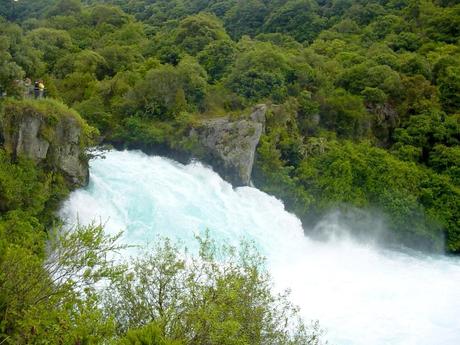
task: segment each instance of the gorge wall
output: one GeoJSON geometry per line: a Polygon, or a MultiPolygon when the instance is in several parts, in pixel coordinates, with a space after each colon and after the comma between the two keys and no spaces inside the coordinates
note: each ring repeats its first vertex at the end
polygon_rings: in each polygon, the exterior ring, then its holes
{"type": "Polygon", "coordinates": [[[70,184],[74,186],[85,186],[89,180],[88,160],[84,151],[87,143],[89,127],[76,112],[55,101],[44,100],[39,102],[25,101],[9,101],[4,108],[1,121],[1,132],[4,146],[6,150],[15,159],[21,156],[28,158],[51,171],[57,171],[63,174],[70,184]]]}

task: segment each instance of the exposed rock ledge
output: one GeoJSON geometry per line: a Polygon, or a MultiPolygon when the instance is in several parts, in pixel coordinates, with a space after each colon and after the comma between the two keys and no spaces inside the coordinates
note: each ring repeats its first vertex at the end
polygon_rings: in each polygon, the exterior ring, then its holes
{"type": "Polygon", "coordinates": [[[256,150],[260,137],[264,130],[265,122],[265,116],[267,109],[267,105],[258,105],[254,109],[251,115],[247,117],[233,120],[226,117],[203,121],[199,126],[193,129],[190,133],[190,137],[196,140],[203,155],[202,160],[209,164],[226,180],[230,182],[235,186],[249,185],[250,181],[256,150]]]}
{"type": "Polygon", "coordinates": [[[51,170],[57,170],[65,176],[72,185],[83,186],[88,183],[89,176],[88,161],[84,154],[84,128],[86,124],[76,113],[66,108],[42,101],[39,107],[30,102],[12,102],[5,107],[2,123],[2,132],[5,148],[13,157],[24,156],[33,160],[51,170]],[[51,108],[53,113],[49,114],[51,108]]]}

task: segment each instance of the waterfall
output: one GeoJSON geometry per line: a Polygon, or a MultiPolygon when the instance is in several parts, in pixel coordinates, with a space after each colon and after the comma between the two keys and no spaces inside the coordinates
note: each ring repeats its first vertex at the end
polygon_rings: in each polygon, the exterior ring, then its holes
{"type": "MultiPolygon", "coordinates": [[[[125,231],[121,241],[130,244],[144,244],[153,241],[160,235],[181,241],[191,249],[196,245],[194,235],[209,229],[212,238],[221,242],[238,244],[241,240],[252,240],[265,257],[277,289],[291,288],[291,300],[299,306],[305,319],[319,320],[321,326],[327,330],[326,338],[333,344],[374,345],[382,344],[457,345],[460,340],[460,260],[456,258],[388,250],[373,244],[358,243],[348,236],[334,237],[327,241],[316,241],[305,236],[300,220],[285,210],[282,202],[252,187],[233,188],[210,169],[198,163],[184,165],[164,158],[131,151],[108,151],[105,159],[97,158],[90,163],[91,178],[89,186],[72,193],[61,209],[60,216],[71,223],[103,222],[108,232],[125,231]]],[[[327,220],[323,227],[341,228],[340,224],[327,220]]]]}

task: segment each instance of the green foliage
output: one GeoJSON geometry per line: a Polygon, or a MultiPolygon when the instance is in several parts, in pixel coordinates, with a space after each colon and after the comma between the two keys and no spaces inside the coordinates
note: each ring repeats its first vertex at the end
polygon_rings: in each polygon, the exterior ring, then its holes
{"type": "Polygon", "coordinates": [[[300,42],[313,40],[316,36],[323,28],[325,24],[325,20],[318,15],[318,6],[316,1],[308,0],[290,0],[278,8],[269,15],[264,24],[264,30],[267,32],[275,32],[286,33],[290,35],[300,42]]]}
{"type": "Polygon", "coordinates": [[[435,145],[430,153],[429,164],[432,168],[440,173],[443,173],[451,177],[453,183],[460,187],[460,146],[448,147],[441,144],[435,145]]]}
{"type": "Polygon", "coordinates": [[[235,39],[237,39],[245,35],[255,36],[259,31],[262,26],[269,11],[263,1],[257,0],[249,0],[247,1],[236,1],[225,14],[224,18],[225,26],[231,36],[235,39]]]}
{"type": "Polygon", "coordinates": [[[58,82],[58,87],[61,91],[60,96],[67,104],[72,105],[85,99],[90,91],[90,89],[95,79],[90,73],[78,72],[74,72],[69,74],[63,79],[58,82]]]}
{"type": "Polygon", "coordinates": [[[355,138],[364,137],[369,133],[370,125],[371,124],[369,115],[364,106],[361,97],[355,96],[342,89],[337,89],[330,95],[325,98],[320,110],[321,121],[325,127],[336,132],[341,137],[355,138]]]}
{"type": "MultiPolygon", "coordinates": [[[[9,344],[20,344],[79,343],[96,344],[113,335],[113,324],[110,318],[102,317],[94,287],[101,279],[116,274],[106,254],[122,248],[115,244],[117,237],[106,237],[101,226],[79,227],[71,231],[53,227],[57,220],[55,211],[59,204],[68,194],[69,185],[62,176],[51,167],[41,165],[21,157],[11,157],[6,148],[0,149],[0,343],[9,344]]],[[[42,135],[54,135],[53,124],[64,118],[79,122],[84,133],[79,140],[83,148],[88,144],[93,131],[74,110],[55,100],[8,100],[2,106],[2,129],[5,133],[17,129],[13,124],[24,115],[43,118],[45,123],[40,130],[42,135]]]]}
{"type": "Polygon", "coordinates": [[[98,4],[90,9],[89,14],[89,19],[91,24],[97,27],[101,27],[105,25],[116,27],[120,27],[129,21],[129,17],[122,10],[117,7],[103,4],[98,4]]]}
{"type": "Polygon", "coordinates": [[[128,95],[128,99],[129,113],[148,118],[166,119],[170,119],[183,111],[196,109],[200,107],[205,95],[206,81],[207,77],[206,73],[200,65],[192,58],[184,58],[177,67],[167,65],[163,65],[153,69],[148,72],[143,80],[136,84],[133,90],[128,95]]]}
{"type": "Polygon", "coordinates": [[[361,94],[364,98],[365,102],[375,104],[383,104],[387,101],[388,97],[385,93],[385,92],[378,88],[372,87],[365,87],[361,92],[361,94]]]}
{"type": "Polygon", "coordinates": [[[0,326],[0,339],[7,344],[83,343],[96,344],[113,334],[113,325],[110,319],[103,318],[97,306],[97,297],[94,293],[95,284],[102,278],[116,275],[116,270],[112,269],[106,254],[121,248],[114,244],[118,237],[106,237],[101,226],[80,227],[70,232],[60,230],[49,234],[46,259],[25,247],[15,244],[8,244],[0,259],[0,314],[2,318],[0,326]]]}
{"type": "Polygon", "coordinates": [[[400,148],[409,146],[418,149],[420,154],[416,160],[427,163],[429,156],[437,145],[439,150],[443,146],[457,146],[460,142],[460,124],[458,116],[445,116],[441,113],[434,112],[430,114],[411,116],[402,127],[396,129],[394,134],[396,142],[392,148],[399,150],[400,148]]]}
{"type": "MultiPolygon", "coordinates": [[[[405,164],[415,163],[441,175],[441,180],[458,186],[457,161],[458,132],[459,87],[459,6],[449,1],[412,1],[368,2],[296,0],[270,2],[255,0],[247,1],[137,0],[126,3],[118,0],[81,2],[72,0],[8,3],[3,6],[0,30],[0,88],[9,95],[19,97],[23,95],[21,80],[25,77],[45,79],[48,93],[79,110],[87,120],[101,131],[105,139],[127,147],[151,148],[163,145],[193,151],[194,144],[187,140],[186,131],[202,118],[241,110],[260,101],[275,105],[259,147],[259,160],[255,170],[261,186],[279,196],[300,214],[318,203],[311,190],[302,185],[296,172],[308,156],[325,154],[328,139],[352,139],[359,147],[364,139],[387,150],[405,164]]],[[[350,180],[339,181],[338,176],[336,183],[331,183],[330,199],[360,206],[362,200],[370,200],[370,190],[364,190],[362,198],[342,199],[341,189],[350,185],[350,180]]],[[[432,202],[438,205],[438,214],[448,214],[442,195],[434,192],[432,202]]],[[[336,167],[347,177],[353,170],[353,166],[345,162],[336,167]]],[[[377,206],[385,208],[389,217],[399,217],[397,208],[385,207],[380,200],[377,206]]],[[[424,217],[438,218],[433,209],[423,209],[424,217]]],[[[406,191],[394,189],[395,196],[406,191]]],[[[438,175],[427,175],[428,181],[438,175]]],[[[422,203],[417,197],[414,205],[422,203]]],[[[24,111],[15,105],[15,111],[24,111]]]]}
{"type": "Polygon", "coordinates": [[[287,96],[287,78],[290,71],[289,63],[285,55],[283,54],[271,44],[261,43],[256,45],[251,49],[237,57],[235,67],[229,75],[226,83],[231,90],[240,95],[253,101],[257,101],[271,96],[278,101],[282,101],[287,96]]]}
{"type": "Polygon", "coordinates": [[[254,177],[258,187],[263,189],[266,192],[275,195],[283,200],[287,208],[302,217],[314,201],[311,195],[300,185],[295,177],[291,176],[293,168],[289,166],[285,166],[281,158],[281,152],[277,149],[275,141],[268,137],[262,136],[258,149],[257,161],[254,173],[254,177]]]}
{"type": "Polygon", "coordinates": [[[115,44],[106,46],[98,50],[98,53],[104,58],[107,63],[107,74],[112,76],[121,71],[126,70],[130,68],[135,64],[143,62],[143,56],[136,51],[131,48],[133,47],[116,45],[115,44]]]}
{"type": "MultiPolygon", "coordinates": [[[[383,150],[364,144],[353,144],[349,142],[331,142],[319,146],[307,146],[310,154],[298,164],[298,168],[291,171],[284,179],[294,184],[294,188],[282,188],[283,194],[272,186],[270,190],[288,201],[287,206],[295,210],[305,219],[311,220],[321,216],[325,211],[350,205],[370,209],[377,208],[392,216],[387,221],[391,234],[387,240],[394,242],[401,241],[410,245],[416,245],[438,251],[444,245],[440,229],[446,229],[447,233],[449,250],[458,251],[458,231],[456,227],[458,220],[457,213],[459,189],[452,183],[428,170],[414,164],[400,161],[383,150]],[[291,191],[299,192],[301,190],[308,194],[311,201],[300,208],[301,199],[291,191]],[[440,200],[444,200],[449,206],[441,213],[438,209],[440,200]]],[[[264,141],[259,149],[260,164],[264,169],[265,178],[278,174],[287,169],[281,160],[276,166],[270,165],[275,158],[266,155],[266,145],[264,141]]],[[[271,183],[283,186],[283,179],[278,177],[271,183]]],[[[432,161],[442,169],[441,157],[432,161]]],[[[274,147],[274,154],[280,150],[274,147]]]]}
{"type": "Polygon", "coordinates": [[[195,55],[201,51],[210,43],[214,41],[230,39],[225,31],[220,21],[216,17],[203,13],[197,15],[188,17],[181,21],[177,29],[175,43],[180,45],[189,54],[195,55]]]}
{"type": "Polygon", "coordinates": [[[221,40],[210,43],[204,50],[202,50],[198,56],[198,61],[203,67],[206,71],[209,77],[211,82],[214,82],[221,79],[225,74],[226,72],[230,70],[232,65],[236,58],[236,49],[235,45],[232,41],[228,40],[221,40]]]}
{"type": "MultiPolygon", "coordinates": [[[[270,277],[263,267],[263,260],[250,244],[243,243],[238,251],[231,247],[218,248],[208,237],[199,238],[199,255],[183,258],[187,254],[168,240],[161,240],[142,257],[138,256],[130,265],[116,265],[112,259],[117,252],[124,251],[127,247],[116,244],[120,235],[111,236],[105,235],[102,226],[90,225],[67,230],[60,228],[48,234],[46,256],[42,255],[44,248],[38,248],[36,252],[2,237],[0,261],[0,339],[6,344],[23,344],[76,343],[93,344],[107,343],[120,345],[137,344],[179,345],[184,344],[320,344],[321,331],[316,323],[309,326],[300,319],[297,309],[287,300],[287,294],[274,294],[270,277]],[[100,289],[100,283],[107,285],[105,289],[100,289]]],[[[29,236],[36,230],[31,228],[29,236]]]]}
{"type": "Polygon", "coordinates": [[[115,248],[110,241],[102,240],[103,232],[102,228],[93,227],[81,228],[72,233],[59,231],[58,233],[44,231],[55,218],[54,211],[58,202],[66,196],[68,191],[63,179],[58,174],[49,172],[37,167],[35,163],[21,158],[14,162],[2,148],[0,152],[0,202],[1,206],[0,229],[0,342],[7,344],[39,344],[84,341],[97,344],[96,339],[102,339],[110,330],[110,320],[101,320],[100,312],[95,309],[95,301],[79,298],[77,292],[83,284],[92,283],[103,274],[107,262],[104,258],[106,251],[115,248]],[[91,268],[79,282],[75,280],[84,267],[91,268]]]}
{"type": "MultiPolygon", "coordinates": [[[[388,220],[390,229],[394,231],[394,236],[401,238],[406,241],[434,248],[442,247],[442,237],[435,230],[439,231],[440,227],[435,225],[440,219],[431,219],[424,214],[422,195],[427,192],[422,186],[421,181],[428,178],[429,172],[423,170],[412,164],[400,162],[384,151],[364,145],[353,145],[349,143],[338,146],[331,145],[326,153],[317,157],[309,157],[301,165],[298,171],[300,181],[316,198],[318,207],[325,209],[343,203],[351,204],[362,207],[376,207],[393,216],[388,220]]],[[[449,194],[449,188],[444,192],[449,194]]]]}
{"type": "Polygon", "coordinates": [[[443,41],[450,43],[454,43],[457,42],[457,39],[460,34],[460,4],[455,6],[437,9],[436,14],[429,17],[428,20],[427,32],[433,39],[443,41]]]}
{"type": "Polygon", "coordinates": [[[119,280],[115,280],[106,293],[105,301],[107,310],[115,316],[119,332],[123,334],[127,330],[143,327],[135,331],[128,331],[121,344],[143,344],[148,338],[154,344],[169,344],[168,338],[189,344],[319,344],[317,325],[311,329],[304,324],[297,314],[297,310],[287,299],[287,294],[272,294],[270,278],[263,267],[263,260],[250,244],[242,244],[240,250],[227,246],[219,247],[207,237],[198,238],[199,244],[199,256],[191,256],[166,240],[161,241],[150,251],[135,260],[130,268],[119,280]],[[289,330],[284,327],[289,323],[289,330]]]}
{"type": "Polygon", "coordinates": [[[65,78],[69,74],[76,72],[81,73],[88,73],[95,76],[99,77],[103,76],[105,71],[108,67],[107,62],[104,57],[97,53],[93,51],[89,50],[84,50],[78,53],[66,55],[57,61],[54,73],[58,78],[65,78]]]}
{"type": "Polygon", "coordinates": [[[439,81],[440,100],[444,110],[447,112],[456,112],[460,107],[460,69],[455,67],[448,67],[439,81]]]}
{"type": "Polygon", "coordinates": [[[33,163],[24,159],[20,159],[17,164],[12,164],[10,158],[3,148],[0,152],[0,211],[5,212],[11,210],[29,210],[34,214],[43,211],[44,203],[49,196],[49,188],[47,185],[45,176],[35,169],[33,163]]]}
{"type": "Polygon", "coordinates": [[[179,345],[183,343],[179,341],[173,341],[165,338],[161,329],[156,323],[152,322],[142,327],[134,329],[128,331],[125,336],[118,341],[117,344],[122,345],[179,345]]]}
{"type": "Polygon", "coordinates": [[[101,131],[106,132],[110,131],[113,127],[113,116],[107,112],[102,98],[98,97],[93,97],[83,101],[74,105],[74,107],[88,123],[90,125],[100,129],[101,131]]]}
{"type": "Polygon", "coordinates": [[[367,87],[380,89],[383,92],[389,95],[398,96],[402,90],[401,80],[397,72],[393,71],[389,66],[383,65],[376,65],[371,62],[365,62],[345,70],[339,79],[338,84],[351,92],[358,94],[362,92],[367,87]]]}
{"type": "Polygon", "coordinates": [[[82,6],[80,0],[58,0],[50,10],[48,13],[49,16],[64,15],[68,16],[69,15],[75,15],[79,14],[82,10],[82,6]]]}
{"type": "Polygon", "coordinates": [[[25,74],[23,70],[19,65],[14,62],[13,58],[9,52],[10,44],[9,40],[6,37],[0,36],[0,93],[2,97],[4,93],[11,95],[16,95],[21,93],[15,81],[23,78],[25,74]]]}
{"type": "Polygon", "coordinates": [[[70,35],[66,31],[47,28],[38,28],[31,31],[27,36],[34,48],[38,50],[43,54],[43,59],[51,72],[54,67],[54,65],[59,58],[73,50],[73,44],[70,35]]]}
{"type": "Polygon", "coordinates": [[[5,101],[3,112],[0,113],[3,125],[3,131],[7,132],[17,130],[14,126],[22,116],[40,117],[45,119],[45,123],[49,124],[49,126],[41,126],[40,130],[40,134],[49,140],[53,141],[54,130],[53,125],[60,119],[69,119],[76,122],[82,130],[82,134],[79,138],[79,143],[82,148],[92,145],[95,139],[98,134],[98,130],[88,125],[75,110],[70,108],[66,105],[58,100],[50,99],[32,100],[28,99],[22,100],[15,100],[9,99],[5,101]]]}

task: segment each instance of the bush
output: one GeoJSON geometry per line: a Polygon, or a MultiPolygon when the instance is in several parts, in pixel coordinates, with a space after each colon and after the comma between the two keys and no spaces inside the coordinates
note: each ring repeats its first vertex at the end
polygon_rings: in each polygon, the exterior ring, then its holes
{"type": "Polygon", "coordinates": [[[269,276],[263,268],[263,260],[250,244],[242,244],[240,251],[228,246],[218,247],[207,235],[203,238],[198,237],[200,255],[191,257],[167,240],[160,241],[151,252],[147,252],[134,261],[132,266],[126,273],[113,283],[106,294],[105,303],[107,310],[114,315],[120,333],[128,332],[126,338],[155,338],[154,344],[164,344],[163,338],[180,340],[187,344],[233,345],[238,344],[256,345],[283,344],[319,344],[318,326],[308,327],[299,317],[296,309],[287,299],[285,294],[276,295],[271,290],[272,284],[269,276]],[[128,331],[147,325],[142,331],[128,331]]]}

